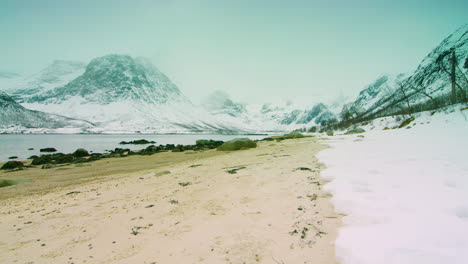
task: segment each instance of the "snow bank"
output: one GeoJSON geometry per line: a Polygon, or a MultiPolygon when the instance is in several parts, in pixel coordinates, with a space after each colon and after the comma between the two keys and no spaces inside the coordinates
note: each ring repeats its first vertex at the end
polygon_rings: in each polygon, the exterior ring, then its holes
{"type": "Polygon", "coordinates": [[[357,135],[332,137],[327,142],[333,147],[320,153],[319,157],[328,167],[323,173],[323,177],[332,181],[324,188],[333,194],[333,201],[338,212],[345,214],[339,236],[336,242],[338,260],[343,264],[408,263],[468,263],[468,110],[463,110],[459,107],[451,113],[442,113],[432,116],[428,113],[422,115],[411,124],[409,129],[381,130],[373,130],[366,133],[363,139],[357,135]]]}

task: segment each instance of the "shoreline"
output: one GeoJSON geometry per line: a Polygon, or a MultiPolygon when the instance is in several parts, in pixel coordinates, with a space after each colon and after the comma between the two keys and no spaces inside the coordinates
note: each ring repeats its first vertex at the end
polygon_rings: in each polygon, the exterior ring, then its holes
{"type": "MultiPolygon", "coordinates": [[[[124,158],[110,158],[89,163],[82,167],[73,165],[50,169],[30,169],[9,173],[8,178],[27,180],[32,178],[35,182],[0,188],[0,232],[4,234],[0,240],[0,262],[73,263],[227,263],[336,263],[334,243],[342,217],[335,213],[329,196],[321,188],[326,182],[318,177],[324,165],[319,163],[315,155],[326,147],[314,137],[276,141],[259,142],[256,149],[226,152],[212,150],[204,152],[161,153],[150,156],[132,156],[124,158]]],[[[5,173],[0,173],[0,179],[7,178],[5,173]]]]}

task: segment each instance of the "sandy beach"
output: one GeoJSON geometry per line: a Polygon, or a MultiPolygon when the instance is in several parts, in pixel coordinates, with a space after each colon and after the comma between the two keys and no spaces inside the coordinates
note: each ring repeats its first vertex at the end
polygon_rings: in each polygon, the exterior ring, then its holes
{"type": "Polygon", "coordinates": [[[329,196],[322,191],[324,181],[319,178],[323,166],[317,161],[316,154],[325,148],[315,137],[278,141],[260,142],[255,149],[227,152],[212,150],[204,152],[161,153],[150,156],[136,156],[106,159],[90,163],[48,169],[32,168],[14,172],[0,172],[0,179],[15,179],[32,181],[0,189],[0,263],[182,263],[336,263],[334,243],[341,217],[335,213],[329,196]]]}

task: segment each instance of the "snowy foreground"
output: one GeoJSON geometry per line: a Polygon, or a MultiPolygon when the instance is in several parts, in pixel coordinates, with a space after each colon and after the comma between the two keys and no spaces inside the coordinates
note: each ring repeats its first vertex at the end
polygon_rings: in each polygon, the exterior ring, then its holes
{"type": "Polygon", "coordinates": [[[333,199],[337,212],[345,214],[336,244],[338,261],[343,264],[390,263],[468,263],[468,110],[460,106],[450,113],[422,114],[410,125],[410,129],[381,130],[392,121],[385,119],[376,120],[365,128],[364,139],[357,136],[335,136],[324,142],[332,147],[320,153],[318,158],[329,167],[322,173],[325,179],[332,181],[324,188],[334,195],[333,199]],[[373,125],[375,130],[369,130],[373,125]]]}

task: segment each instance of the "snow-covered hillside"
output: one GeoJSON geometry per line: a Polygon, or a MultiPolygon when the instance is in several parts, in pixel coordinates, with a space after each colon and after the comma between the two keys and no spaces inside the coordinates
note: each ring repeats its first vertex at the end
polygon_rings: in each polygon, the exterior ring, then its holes
{"type": "Polygon", "coordinates": [[[58,115],[47,114],[42,112],[29,110],[20,105],[12,98],[2,91],[0,91],[0,132],[20,133],[25,131],[30,132],[69,132],[73,133],[84,132],[88,129],[92,128],[93,124],[85,121],[68,118],[58,115]]]}
{"type": "Polygon", "coordinates": [[[465,24],[445,39],[432,51],[425,57],[415,71],[409,74],[402,74],[395,76],[381,76],[361,92],[354,102],[346,105],[343,112],[349,112],[349,118],[358,117],[363,118],[384,116],[408,111],[408,107],[413,111],[419,111],[432,108],[434,109],[446,104],[450,100],[451,88],[451,66],[453,51],[456,57],[455,75],[457,84],[456,91],[458,97],[463,98],[463,93],[468,94],[468,24],[465,24]]]}
{"type": "Polygon", "coordinates": [[[396,75],[383,75],[379,77],[360,92],[357,98],[351,103],[346,106],[352,108],[353,112],[363,113],[371,109],[377,109],[382,106],[383,101],[389,96],[395,93],[399,86],[407,76],[404,74],[400,74],[396,75]]]}
{"type": "Polygon", "coordinates": [[[464,104],[436,112],[424,112],[417,115],[415,120],[406,127],[400,129],[382,130],[383,127],[393,127],[399,125],[402,121],[386,118],[375,120],[365,128],[368,132],[359,135],[335,136],[323,142],[333,147],[320,153],[318,158],[328,166],[321,176],[330,181],[324,188],[333,194],[332,200],[338,212],[344,214],[343,223],[336,242],[337,257],[342,264],[375,264],[452,263],[457,264],[468,263],[468,139],[468,108],[464,104]]]}

